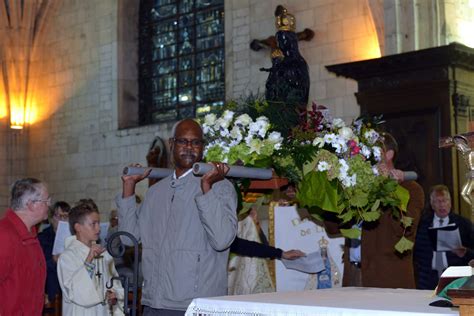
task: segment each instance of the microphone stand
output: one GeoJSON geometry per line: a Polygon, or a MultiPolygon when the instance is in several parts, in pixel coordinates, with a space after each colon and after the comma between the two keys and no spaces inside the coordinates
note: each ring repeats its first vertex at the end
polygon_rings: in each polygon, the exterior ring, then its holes
{"type": "Polygon", "coordinates": [[[117,258],[123,257],[126,248],[122,246],[118,251],[112,248],[112,241],[116,238],[120,238],[120,236],[125,236],[129,238],[132,242],[134,247],[133,274],[132,281],[130,284],[129,277],[123,277],[125,276],[113,277],[106,285],[108,289],[112,289],[114,281],[118,281],[122,282],[124,290],[124,308],[123,308],[125,315],[137,316],[138,283],[139,263],[139,255],[138,242],[136,238],[131,234],[127,232],[123,231],[119,231],[114,233],[108,238],[107,245],[107,250],[111,255],[112,257],[117,258]],[[132,305],[130,308],[128,301],[128,294],[132,291],[132,305]]]}

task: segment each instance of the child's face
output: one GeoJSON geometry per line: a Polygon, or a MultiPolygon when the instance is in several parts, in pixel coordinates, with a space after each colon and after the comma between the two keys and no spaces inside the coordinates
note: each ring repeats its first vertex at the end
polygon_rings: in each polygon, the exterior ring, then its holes
{"type": "Polygon", "coordinates": [[[84,242],[88,243],[93,241],[97,241],[99,239],[100,229],[100,219],[99,214],[94,212],[87,215],[84,219],[83,224],[79,223],[76,224],[76,234],[78,238],[84,242]]]}

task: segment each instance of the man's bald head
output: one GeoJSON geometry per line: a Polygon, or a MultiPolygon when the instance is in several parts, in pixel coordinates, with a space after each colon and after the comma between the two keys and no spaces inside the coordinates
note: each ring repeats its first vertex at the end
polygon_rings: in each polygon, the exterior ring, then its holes
{"type": "Polygon", "coordinates": [[[183,130],[192,129],[198,129],[195,131],[199,131],[201,140],[203,137],[203,133],[200,124],[193,119],[187,118],[189,119],[184,119],[179,121],[173,126],[172,131],[172,138],[176,138],[177,133],[182,133],[183,130]]]}
{"type": "Polygon", "coordinates": [[[185,119],[176,123],[172,131],[173,136],[170,140],[170,146],[173,158],[175,164],[176,174],[178,177],[192,167],[195,162],[201,161],[204,147],[203,132],[201,126],[194,119],[185,119]]]}

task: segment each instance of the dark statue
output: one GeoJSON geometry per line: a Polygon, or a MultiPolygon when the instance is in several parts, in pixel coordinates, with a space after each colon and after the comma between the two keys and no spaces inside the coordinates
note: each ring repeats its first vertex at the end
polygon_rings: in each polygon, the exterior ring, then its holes
{"type": "Polygon", "coordinates": [[[308,102],[310,82],[307,63],[299,53],[298,44],[298,38],[295,32],[295,20],[294,16],[288,13],[286,8],[280,5],[275,10],[277,31],[276,36],[277,48],[272,51],[272,67],[267,69],[263,68],[260,70],[270,72],[266,84],[266,100],[270,102],[280,102],[294,107],[301,111],[305,110],[308,102]]]}

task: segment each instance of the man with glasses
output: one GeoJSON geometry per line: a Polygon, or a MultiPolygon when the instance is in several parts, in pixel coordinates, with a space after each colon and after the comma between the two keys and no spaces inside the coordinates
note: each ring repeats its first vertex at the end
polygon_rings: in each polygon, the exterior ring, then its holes
{"type": "Polygon", "coordinates": [[[201,177],[192,174],[193,164],[202,160],[204,144],[202,130],[199,124],[190,118],[177,122],[173,129],[173,136],[169,141],[175,168],[174,174],[163,179],[149,188],[144,200],[139,207],[135,201],[135,185],[149,174],[150,169],[142,175],[122,176],[123,191],[116,199],[119,215],[119,230],[127,231],[141,240],[143,247],[142,261],[144,282],[142,294],[142,303],[145,307],[144,315],[182,315],[193,298],[200,297],[221,296],[227,294],[227,271],[228,249],[236,234],[237,226],[236,210],[237,202],[235,189],[229,181],[223,178],[230,167],[221,163],[214,163],[215,168],[201,177]]]}
{"type": "Polygon", "coordinates": [[[0,224],[0,295],[1,299],[0,310],[0,315],[41,315],[44,302],[44,287],[46,275],[46,263],[37,236],[36,225],[47,218],[50,201],[46,184],[34,178],[27,178],[16,181],[13,185],[11,191],[11,204],[0,224]]]}
{"type": "Polygon", "coordinates": [[[57,201],[51,209],[49,218],[50,226],[42,231],[38,236],[46,261],[47,267],[47,273],[45,291],[47,295],[47,302],[55,300],[55,296],[61,293],[61,291],[57,275],[57,264],[58,256],[53,256],[52,252],[59,221],[63,221],[67,222],[69,217],[70,206],[67,202],[61,201],[57,201]]]}

